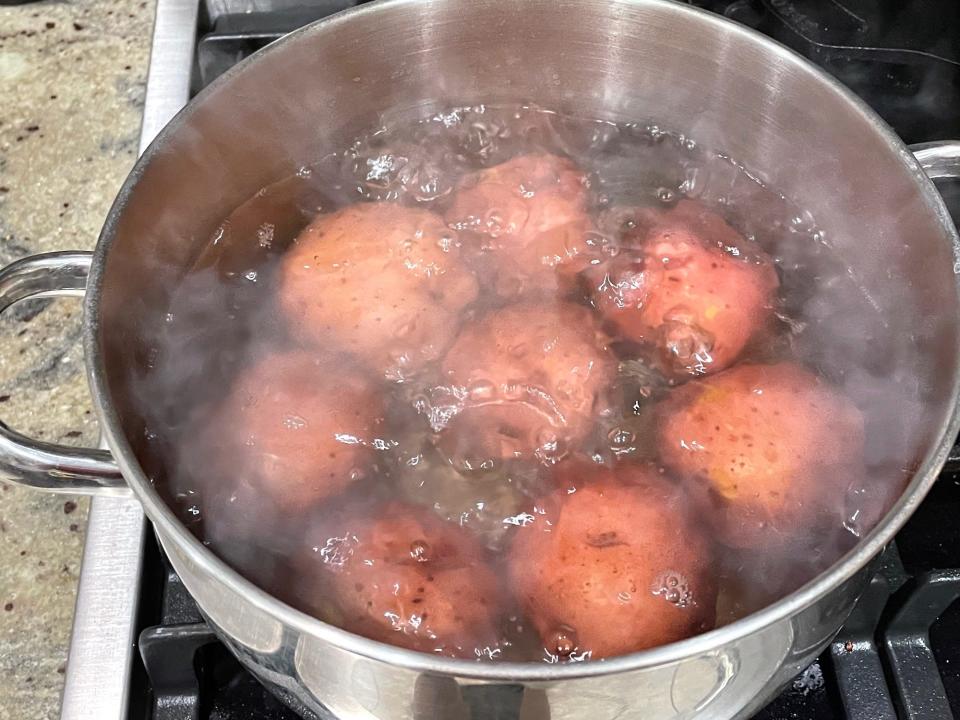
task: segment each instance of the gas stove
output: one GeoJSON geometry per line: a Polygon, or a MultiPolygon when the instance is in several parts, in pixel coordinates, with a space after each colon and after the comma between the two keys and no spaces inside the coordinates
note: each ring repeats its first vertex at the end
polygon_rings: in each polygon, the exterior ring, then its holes
{"type": "MultiPolygon", "coordinates": [[[[174,571],[168,566],[136,500],[99,498],[92,503],[63,699],[62,720],[295,720],[302,718],[284,706],[255,681],[216,639],[174,571]]],[[[929,496],[883,555],[881,567],[847,624],[823,654],[754,720],[947,720],[960,716],[960,602],[960,449],[958,445],[929,496]]],[[[869,103],[909,143],[960,137],[960,3],[950,0],[688,0],[692,4],[754,28],[795,49],[841,80],[869,103]]],[[[363,0],[158,0],[141,140],[141,150],[189,98],[230,67],[272,41],[305,24],[358,4],[363,0]]],[[[507,708],[474,708],[473,719],[531,720],[507,708]]],[[[960,221],[960,183],[940,186],[956,221],[960,221]]]]}

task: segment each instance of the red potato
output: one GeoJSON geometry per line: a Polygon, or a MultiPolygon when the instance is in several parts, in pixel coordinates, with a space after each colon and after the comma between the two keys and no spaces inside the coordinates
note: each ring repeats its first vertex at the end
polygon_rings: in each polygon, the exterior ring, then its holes
{"type": "Polygon", "coordinates": [[[520,303],[492,312],[464,328],[442,362],[446,388],[456,399],[455,415],[441,432],[441,446],[454,464],[468,469],[485,468],[503,459],[537,457],[548,465],[562,457],[589,432],[603,391],[615,378],[616,362],[601,339],[590,310],[572,303],[520,303]]]}
{"type": "Polygon", "coordinates": [[[587,194],[585,176],[571,161],[554,155],[524,155],[468,176],[462,182],[445,214],[446,223],[463,232],[465,251],[496,293],[504,297],[515,297],[530,291],[554,291],[567,279],[587,266],[593,227],[586,211],[587,194]]]}
{"type": "Polygon", "coordinates": [[[750,339],[769,321],[779,281],[771,260],[735,231],[721,217],[693,201],[683,200],[668,212],[646,211],[638,215],[636,227],[628,232],[624,250],[604,267],[605,273],[592,273],[594,304],[625,338],[654,346],[670,375],[701,375],[721,370],[734,363],[750,339]]]}
{"type": "Polygon", "coordinates": [[[460,263],[458,234],[446,227],[439,217],[425,210],[408,208],[389,203],[361,203],[317,218],[300,234],[284,258],[280,274],[279,299],[294,334],[323,347],[332,340],[392,379],[401,379],[443,354],[458,330],[461,310],[478,296],[476,277],[460,263]]]}
{"type": "Polygon", "coordinates": [[[858,409],[842,394],[799,366],[786,362],[774,365],[742,365],[697,383],[690,383],[674,391],[661,407],[658,442],[663,460],[675,473],[707,490],[715,506],[708,512],[722,541],[733,547],[752,548],[792,542],[813,532],[819,524],[838,526],[843,517],[845,490],[864,470],[864,420],[858,409]]]}
{"type": "Polygon", "coordinates": [[[374,459],[367,443],[372,440],[383,411],[378,391],[366,376],[344,367],[343,360],[302,352],[267,356],[239,377],[203,440],[218,467],[230,481],[229,493],[247,503],[268,503],[283,516],[289,516],[340,492],[369,469],[374,459]]]}
{"type": "Polygon", "coordinates": [[[559,491],[536,504],[538,511],[531,523],[518,529],[509,553],[509,572],[517,597],[539,633],[548,655],[561,658],[596,659],[619,655],[677,641],[713,627],[717,592],[711,571],[711,550],[690,516],[687,498],[674,486],[646,467],[623,465],[615,469],[572,462],[558,476],[559,491]]]}
{"type": "Polygon", "coordinates": [[[328,581],[344,628],[373,639],[411,649],[450,656],[475,658],[479,652],[496,644],[501,590],[482,548],[465,531],[413,506],[393,502],[376,517],[356,516],[340,523],[337,533],[318,537],[304,563],[308,585],[319,564],[325,573],[311,600],[320,608],[327,600],[323,585],[328,581]]]}

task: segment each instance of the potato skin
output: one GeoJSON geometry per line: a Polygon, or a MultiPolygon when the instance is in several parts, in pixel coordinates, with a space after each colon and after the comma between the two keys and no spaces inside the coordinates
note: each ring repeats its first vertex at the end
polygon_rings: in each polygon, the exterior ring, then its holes
{"type": "Polygon", "coordinates": [[[543,292],[563,289],[575,273],[584,268],[593,249],[590,245],[593,225],[586,211],[587,191],[586,178],[570,160],[549,154],[528,154],[467,176],[461,183],[444,215],[449,226],[463,232],[465,255],[495,293],[506,298],[515,298],[531,292],[543,292]]]}
{"type": "Polygon", "coordinates": [[[477,468],[487,461],[538,457],[548,465],[563,456],[589,432],[602,393],[615,377],[616,362],[600,337],[598,328],[588,308],[569,303],[544,301],[520,303],[496,310],[465,326],[441,364],[445,385],[457,398],[457,413],[441,433],[442,446],[448,457],[458,458],[477,468]]]}
{"type": "Polygon", "coordinates": [[[383,409],[375,385],[364,375],[345,366],[342,358],[297,351],[267,355],[239,376],[205,435],[204,446],[209,449],[219,475],[229,479],[230,494],[246,503],[267,502],[283,515],[294,515],[336,494],[369,469],[374,459],[366,443],[373,439],[383,409]]]}
{"type": "Polygon", "coordinates": [[[325,586],[332,591],[344,628],[373,639],[419,651],[458,657],[477,658],[476,651],[496,644],[502,591],[483,551],[468,533],[422,509],[394,501],[372,517],[359,513],[335,523],[337,529],[310,536],[312,547],[302,561],[307,588],[316,583],[308,604],[321,602],[326,597],[325,586]]]}
{"type": "Polygon", "coordinates": [[[510,577],[518,599],[537,629],[549,655],[596,659],[618,655],[677,641],[713,627],[717,590],[710,570],[711,550],[689,514],[688,500],[680,490],[647,467],[623,465],[614,469],[572,462],[557,475],[558,491],[537,503],[532,523],[518,529],[509,554],[510,577]]]}
{"type": "Polygon", "coordinates": [[[864,420],[859,410],[837,390],[798,365],[786,362],[773,365],[745,364],[675,390],[659,409],[658,443],[662,459],[673,472],[706,491],[712,506],[707,513],[724,543],[733,547],[750,548],[794,542],[816,531],[818,524],[837,526],[842,520],[846,487],[864,473],[864,420]]]}
{"type": "Polygon", "coordinates": [[[460,263],[458,234],[446,227],[440,217],[426,210],[382,202],[351,205],[331,214],[319,216],[303,230],[285,256],[280,269],[279,300],[294,336],[323,348],[333,343],[356,355],[391,379],[400,379],[420,369],[422,365],[441,356],[458,330],[461,310],[477,298],[478,286],[475,276],[460,263]]]}
{"type": "Polygon", "coordinates": [[[737,233],[721,217],[692,200],[681,200],[671,211],[640,211],[621,252],[603,267],[603,272],[590,271],[593,303],[624,338],[651,345],[667,372],[681,377],[714,373],[733,364],[753,336],[770,320],[779,281],[770,258],[737,233]]]}

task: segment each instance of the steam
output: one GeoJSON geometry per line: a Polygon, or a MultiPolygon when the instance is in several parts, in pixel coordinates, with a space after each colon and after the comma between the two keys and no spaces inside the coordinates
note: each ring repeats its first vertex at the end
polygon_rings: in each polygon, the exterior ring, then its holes
{"type": "MultiPolygon", "coordinates": [[[[387,200],[441,210],[462,174],[535,150],[567,155],[590,174],[595,213],[624,206],[664,206],[690,196],[724,212],[732,224],[775,258],[781,276],[783,298],[776,344],[750,349],[747,360],[796,359],[834,384],[858,405],[868,421],[865,476],[851,480],[842,515],[792,545],[789,557],[729,553],[720,617],[728,621],[756,609],[815,576],[848,550],[883,515],[909,476],[923,429],[924,391],[918,378],[920,349],[899,335],[910,322],[907,307],[896,317],[897,282],[889,283],[889,297],[875,297],[853,270],[869,258],[843,259],[833,249],[829,228],[821,228],[806,205],[795,205],[731,159],[699,145],[697,139],[650,124],[598,122],[559,115],[532,107],[471,106],[382,118],[379,126],[346,147],[318,158],[305,158],[299,172],[264,189],[228,215],[205,242],[190,272],[182,279],[159,326],[151,329],[149,368],[135,383],[136,402],[147,427],[143,452],[157,484],[187,525],[230,563],[281,597],[291,597],[296,557],[306,537],[318,537],[343,507],[367,507],[399,495],[473,531],[493,552],[502,552],[532,499],[550,485],[544,469],[504,467],[479,479],[459,475],[434,451],[427,420],[415,412],[413,400],[428,388],[430,369],[407,385],[380,387],[389,407],[374,473],[356,484],[347,496],[295,518],[284,516],[259,496],[255,481],[227,473],[209,438],[232,432],[229,419],[216,415],[236,376],[261,356],[295,345],[273,298],[276,269],[285,248],[314,216],[357,201],[387,200]]],[[[603,463],[656,459],[648,410],[669,390],[657,375],[628,358],[615,393],[619,400],[579,452],[603,463]]]]}

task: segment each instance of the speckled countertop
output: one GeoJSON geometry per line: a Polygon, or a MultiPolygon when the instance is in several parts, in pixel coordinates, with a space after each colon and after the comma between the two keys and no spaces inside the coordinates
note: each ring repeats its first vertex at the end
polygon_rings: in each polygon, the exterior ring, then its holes
{"type": "MultiPolygon", "coordinates": [[[[0,8],[0,262],[5,263],[33,253],[71,249],[91,249],[111,202],[136,155],[153,16],[154,0],[63,0],[0,8]]],[[[83,499],[41,494],[0,483],[0,720],[58,718],[88,504],[83,499]]],[[[74,300],[22,303],[0,319],[0,419],[25,434],[57,442],[94,445],[98,436],[86,387],[79,337],[80,304],[74,300]]]]}

